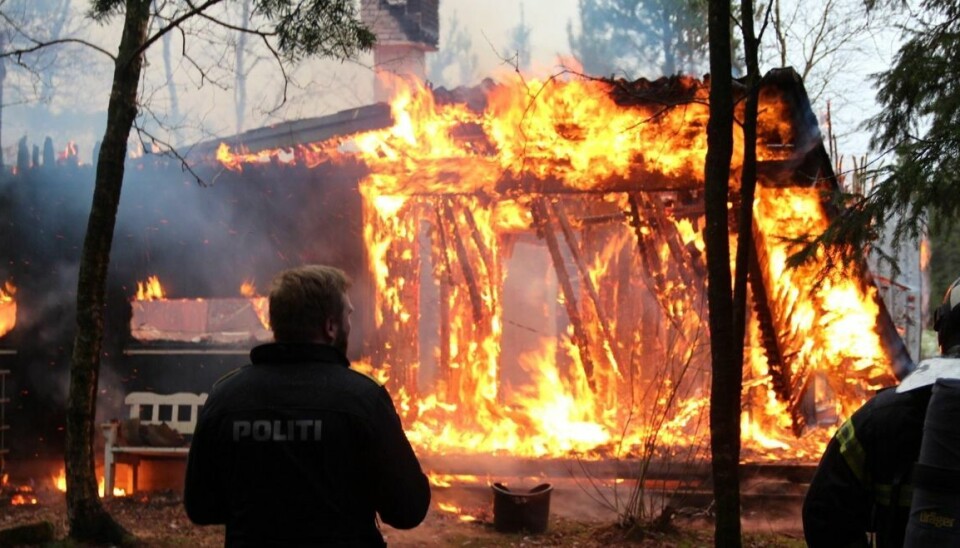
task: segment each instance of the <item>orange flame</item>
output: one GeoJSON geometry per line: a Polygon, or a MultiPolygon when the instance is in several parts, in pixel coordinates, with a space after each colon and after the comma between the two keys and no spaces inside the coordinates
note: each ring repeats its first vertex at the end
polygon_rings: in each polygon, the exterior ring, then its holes
{"type": "MultiPolygon", "coordinates": [[[[702,214],[680,212],[681,192],[645,193],[640,181],[666,181],[696,194],[703,177],[708,112],[706,87],[698,81],[678,79],[689,101],[673,106],[636,101],[617,104],[613,85],[598,80],[512,82],[489,89],[482,112],[460,103],[441,104],[424,86],[402,84],[392,105],[393,127],[353,135],[349,150],[370,169],[359,185],[363,201],[364,235],[376,297],[374,324],[381,342],[375,357],[354,367],[390,385],[412,442],[427,452],[509,453],[516,456],[637,454],[657,445],[669,456],[682,447],[702,447],[706,427],[708,372],[702,214]],[[548,264],[533,282],[551,289],[540,294],[538,311],[558,328],[517,353],[523,382],[507,380],[502,353],[507,324],[505,294],[517,234],[534,232],[545,242],[549,233],[562,249],[542,256],[548,264]],[[432,274],[440,309],[437,330],[442,343],[420,349],[424,273],[432,274]],[[429,387],[418,386],[421,366],[429,357],[437,374],[429,387]]],[[[791,429],[797,396],[809,388],[837,396],[835,418],[848,416],[872,387],[891,382],[881,342],[871,328],[877,322],[876,289],[859,287],[848,271],[834,276],[812,294],[809,282],[822,267],[786,272],[787,239],[824,230],[827,218],[813,189],[781,188],[788,181],[773,181],[773,188],[759,187],[754,207],[768,295],[786,362],[779,373],[771,369],[760,342],[759,319],[751,318],[742,422],[745,455],[814,458],[829,435],[828,429],[798,441],[791,429]],[[810,380],[819,375],[829,379],[829,391],[810,380]],[[793,391],[774,391],[775,377],[793,391]]],[[[774,90],[762,92],[760,160],[791,159],[795,134],[787,102],[774,90]]],[[[223,144],[216,156],[228,170],[259,162],[297,163],[304,154],[300,151],[233,152],[223,144]]],[[[344,154],[337,139],[308,146],[324,161],[344,154]]],[[[735,150],[742,148],[742,135],[735,131],[735,150]]]]}
{"type": "Polygon", "coordinates": [[[78,154],[78,151],[76,143],[70,140],[65,147],[64,150],[59,153],[57,159],[60,163],[68,160],[75,160],[78,154]]]}
{"type": "Polygon", "coordinates": [[[7,281],[0,289],[0,337],[10,332],[16,326],[17,304],[14,298],[16,292],[16,288],[11,281],[7,281]]]}
{"type": "MultiPolygon", "coordinates": [[[[62,467],[59,471],[58,475],[53,477],[52,481],[58,491],[62,492],[66,492],[67,488],[65,471],[62,467]]],[[[101,477],[98,482],[98,493],[101,498],[104,497],[105,489],[105,479],[101,477]]],[[[113,487],[113,497],[122,497],[126,496],[126,492],[123,488],[113,487]]]]}
{"type": "Polygon", "coordinates": [[[165,293],[157,276],[152,275],[144,282],[137,282],[137,292],[135,298],[138,301],[148,301],[161,300],[165,298],[165,293]]]}
{"type": "Polygon", "coordinates": [[[215,159],[227,169],[240,172],[245,164],[263,164],[275,162],[287,165],[302,165],[312,168],[340,157],[338,149],[339,143],[335,141],[306,144],[299,144],[291,149],[271,149],[253,153],[247,151],[245,147],[239,146],[237,151],[232,151],[230,146],[225,143],[219,145],[215,154],[215,159]]]}
{"type": "Polygon", "coordinates": [[[27,485],[12,487],[9,483],[9,475],[5,473],[0,475],[0,491],[13,491],[8,500],[10,504],[14,506],[33,505],[39,504],[32,487],[27,485]]]}
{"type": "Polygon", "coordinates": [[[17,492],[11,496],[10,501],[11,505],[15,506],[30,505],[38,505],[38,500],[36,496],[29,492],[17,492]]]}
{"type": "Polygon", "coordinates": [[[451,513],[457,515],[460,521],[469,522],[476,521],[477,518],[468,514],[464,514],[462,509],[454,504],[442,502],[438,502],[437,505],[440,510],[447,513],[451,513]]]}
{"type": "Polygon", "coordinates": [[[268,298],[260,296],[259,295],[253,281],[249,280],[242,282],[240,292],[242,296],[248,298],[260,322],[265,329],[270,329],[269,314],[269,302],[268,298]]]}
{"type": "Polygon", "coordinates": [[[430,471],[427,475],[430,484],[436,487],[451,487],[454,482],[461,484],[474,484],[479,482],[480,478],[476,475],[460,474],[443,474],[430,471]]]}

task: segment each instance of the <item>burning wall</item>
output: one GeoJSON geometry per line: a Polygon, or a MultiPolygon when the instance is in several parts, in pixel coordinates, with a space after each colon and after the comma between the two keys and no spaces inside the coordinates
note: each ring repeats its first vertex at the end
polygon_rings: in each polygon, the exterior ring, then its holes
{"type": "MultiPolygon", "coordinates": [[[[333,163],[347,157],[359,159],[369,172],[359,183],[363,199],[363,229],[377,300],[373,311],[376,336],[367,368],[388,379],[416,444],[434,453],[475,452],[536,456],[550,454],[631,455],[652,451],[699,451],[705,430],[708,372],[701,191],[707,115],[705,85],[690,78],[652,82],[559,81],[518,83],[450,93],[410,89],[393,100],[393,126],[309,145],[333,163]],[[520,313],[512,302],[534,275],[555,292],[539,311],[520,313]],[[531,343],[504,336],[538,316],[556,317],[553,328],[542,329],[531,343]],[[531,268],[531,253],[545,268],[531,268]],[[509,371],[508,363],[516,363],[524,374],[509,371]]],[[[846,271],[835,272],[813,293],[813,273],[822,270],[823,258],[807,270],[784,271],[785,237],[823,229],[828,217],[820,192],[836,185],[799,82],[782,73],[766,80],[761,105],[759,149],[761,184],[755,205],[757,245],[751,286],[757,311],[751,319],[744,399],[744,441],[755,457],[816,457],[828,433],[807,424],[845,416],[877,386],[892,382],[891,368],[907,359],[872,285],[846,271]]],[[[223,165],[238,167],[244,159],[220,148],[223,165]]],[[[280,153],[267,151],[259,157],[277,158],[280,153]]],[[[304,153],[286,153],[294,161],[304,153]]]]}

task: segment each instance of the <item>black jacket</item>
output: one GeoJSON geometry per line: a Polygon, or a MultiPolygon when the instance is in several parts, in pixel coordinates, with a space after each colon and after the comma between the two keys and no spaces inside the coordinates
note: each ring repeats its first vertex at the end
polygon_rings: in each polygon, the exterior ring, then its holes
{"type": "Polygon", "coordinates": [[[860,408],[838,431],[827,447],[812,481],[803,505],[803,528],[809,547],[868,546],[867,532],[876,532],[876,545],[880,548],[903,545],[912,492],[910,482],[911,470],[919,455],[926,409],[931,395],[931,386],[900,393],[890,389],[882,391],[860,408]]]}
{"type": "Polygon", "coordinates": [[[400,529],[416,527],[424,518],[430,501],[429,484],[404,433],[390,396],[385,389],[369,377],[352,370],[342,353],[330,346],[307,344],[268,344],[252,349],[251,363],[217,382],[200,414],[187,465],[184,502],[188,516],[197,524],[226,524],[227,546],[291,546],[342,545],[383,546],[383,540],[376,523],[376,512],[384,522],[400,529]]]}

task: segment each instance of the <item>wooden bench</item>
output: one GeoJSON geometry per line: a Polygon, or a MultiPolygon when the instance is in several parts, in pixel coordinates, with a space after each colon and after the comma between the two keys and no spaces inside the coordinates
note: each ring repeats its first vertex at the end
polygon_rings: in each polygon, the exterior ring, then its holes
{"type": "MultiPolygon", "coordinates": [[[[165,395],[148,392],[133,392],[126,396],[124,403],[130,407],[130,419],[139,419],[141,425],[158,425],[166,423],[169,427],[182,435],[192,435],[196,427],[199,412],[207,398],[207,393],[197,394],[183,392],[165,395]]],[[[105,438],[104,469],[104,496],[112,496],[114,491],[116,466],[117,462],[132,466],[132,490],[136,491],[140,460],[144,458],[169,458],[186,459],[189,451],[189,444],[179,447],[136,446],[124,445],[119,435],[120,431],[119,420],[101,425],[105,438]]]]}

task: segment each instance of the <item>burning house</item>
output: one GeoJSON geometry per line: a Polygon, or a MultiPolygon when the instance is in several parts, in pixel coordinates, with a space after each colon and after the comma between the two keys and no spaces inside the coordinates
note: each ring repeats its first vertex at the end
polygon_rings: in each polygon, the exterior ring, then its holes
{"type": "MultiPolygon", "coordinates": [[[[413,443],[436,469],[441,456],[472,455],[533,458],[706,458],[709,350],[707,322],[702,173],[706,149],[707,85],[692,78],[674,77],[653,82],[570,79],[494,84],[450,91],[400,83],[391,105],[378,104],[254,131],[194,149],[199,186],[171,160],[146,156],[130,161],[110,274],[107,328],[99,419],[117,418],[123,396],[133,390],[206,392],[218,377],[245,362],[250,346],[269,339],[264,298],[258,292],[280,268],[311,262],[338,264],[354,278],[357,324],[350,354],[356,365],[389,385],[413,443]]],[[[801,82],[790,69],[768,73],[762,82],[758,148],[759,178],[753,227],[731,227],[753,232],[742,432],[747,460],[807,462],[818,457],[833,425],[910,366],[910,358],[872,282],[841,266],[825,274],[826,256],[793,271],[785,266],[792,239],[822,230],[834,213],[828,203],[838,186],[801,82]]],[[[14,371],[9,419],[17,458],[58,451],[65,396],[76,266],[92,181],[89,167],[33,168],[3,182],[0,204],[11,228],[2,239],[4,276],[12,280],[0,297],[2,368],[14,371]]]]}
{"type": "MultiPolygon", "coordinates": [[[[377,129],[279,148],[219,146],[218,159],[230,169],[361,163],[362,230],[371,294],[363,366],[388,383],[405,414],[411,439],[430,454],[476,453],[534,457],[570,455],[623,456],[657,445],[665,453],[702,444],[708,380],[702,187],[707,112],[705,84],[689,78],[672,78],[655,82],[555,81],[434,92],[411,85],[392,102],[392,121],[377,129]]],[[[745,448],[752,459],[813,459],[818,455],[832,425],[909,367],[910,358],[871,282],[841,268],[822,278],[826,257],[794,271],[785,267],[792,239],[824,229],[832,213],[826,196],[838,188],[801,83],[792,71],[774,71],[764,79],[761,101],[760,184],[756,200],[751,285],[753,308],[749,331],[743,423],[745,448]]]]}

